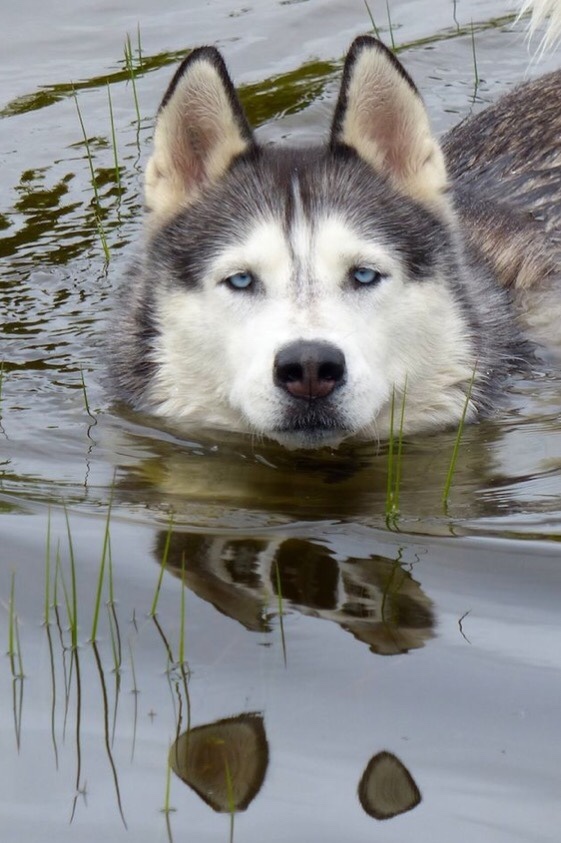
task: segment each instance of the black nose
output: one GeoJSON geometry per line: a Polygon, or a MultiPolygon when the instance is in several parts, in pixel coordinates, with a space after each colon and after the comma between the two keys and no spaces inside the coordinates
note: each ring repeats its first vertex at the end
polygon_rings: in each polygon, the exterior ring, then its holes
{"type": "Polygon", "coordinates": [[[340,349],[326,342],[318,341],[297,341],[286,346],[277,353],[274,363],[274,382],[295,397],[309,400],[326,397],[338,386],[344,382],[346,371],[345,357],[340,349]]]}

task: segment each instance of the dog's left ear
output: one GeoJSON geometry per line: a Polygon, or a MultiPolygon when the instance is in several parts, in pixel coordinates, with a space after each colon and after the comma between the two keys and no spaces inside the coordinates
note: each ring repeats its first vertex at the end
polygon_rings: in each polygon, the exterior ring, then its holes
{"type": "Polygon", "coordinates": [[[334,116],[331,135],[331,147],[343,145],[351,148],[378,172],[388,177],[401,192],[437,210],[447,208],[446,191],[447,177],[443,154],[437,141],[433,136],[424,104],[412,80],[391,52],[377,40],[368,36],[360,36],[353,42],[345,62],[342,85],[334,116]]]}
{"type": "Polygon", "coordinates": [[[191,52],[178,68],[163,99],[157,117],[154,136],[154,151],[147,165],[145,181],[145,198],[148,209],[152,212],[151,219],[159,223],[196,199],[204,189],[218,180],[227,170],[236,158],[256,146],[252,133],[220,53],[214,47],[202,47],[191,52]]]}

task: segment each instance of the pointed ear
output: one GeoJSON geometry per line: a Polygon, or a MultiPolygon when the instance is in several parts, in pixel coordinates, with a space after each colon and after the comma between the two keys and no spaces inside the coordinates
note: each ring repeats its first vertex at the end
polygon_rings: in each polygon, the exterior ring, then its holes
{"type": "Polygon", "coordinates": [[[368,36],[361,36],[353,42],[345,62],[342,85],[334,116],[331,137],[332,148],[343,145],[351,148],[380,174],[388,176],[399,190],[414,199],[432,207],[449,207],[445,195],[447,180],[444,158],[438,143],[433,136],[423,102],[412,80],[391,52],[377,40],[368,36]]]}
{"type": "Polygon", "coordinates": [[[147,165],[145,181],[145,198],[148,209],[153,212],[152,219],[163,220],[194,200],[205,187],[218,180],[226,171],[236,157],[255,147],[252,133],[220,53],[214,47],[203,47],[193,51],[182,63],[175,74],[162,102],[157,116],[154,138],[154,151],[147,165]]]}

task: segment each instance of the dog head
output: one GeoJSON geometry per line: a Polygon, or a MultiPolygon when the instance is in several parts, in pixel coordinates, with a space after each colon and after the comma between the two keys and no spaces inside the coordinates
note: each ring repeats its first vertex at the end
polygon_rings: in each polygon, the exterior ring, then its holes
{"type": "Polygon", "coordinates": [[[148,242],[139,272],[138,319],[145,325],[149,311],[150,331],[136,330],[144,345],[136,354],[150,361],[139,404],[176,420],[233,428],[271,437],[290,447],[334,445],[351,435],[374,437],[388,433],[395,395],[407,394],[405,429],[445,424],[460,417],[474,361],[467,320],[446,279],[457,276],[457,258],[444,161],[419,94],[405,70],[385,47],[370,37],[356,39],[347,57],[329,142],[323,147],[301,149],[262,147],[256,142],[219,53],[209,46],[193,51],[178,69],[162,102],[155,128],[154,151],[147,168],[145,196],[148,209],[148,242]]]}

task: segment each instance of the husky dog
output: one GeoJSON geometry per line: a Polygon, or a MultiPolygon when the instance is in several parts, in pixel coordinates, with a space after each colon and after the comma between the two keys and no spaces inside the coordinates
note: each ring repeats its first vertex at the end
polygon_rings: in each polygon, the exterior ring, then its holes
{"type": "Polygon", "coordinates": [[[336,446],[347,437],[386,438],[403,406],[403,432],[430,431],[456,424],[465,412],[472,421],[495,410],[507,375],[532,358],[525,330],[540,341],[556,329],[560,314],[556,286],[561,250],[561,72],[525,85],[437,142],[416,86],[394,55],[373,37],[356,38],[347,56],[328,143],[320,147],[294,148],[260,146],[253,135],[220,54],[212,46],[194,50],[179,67],[163,99],[156,122],[153,153],[146,170],[147,235],[144,250],[127,275],[115,337],[115,377],[119,396],[133,406],[190,426],[223,427],[268,437],[294,449],[336,446]]]}

